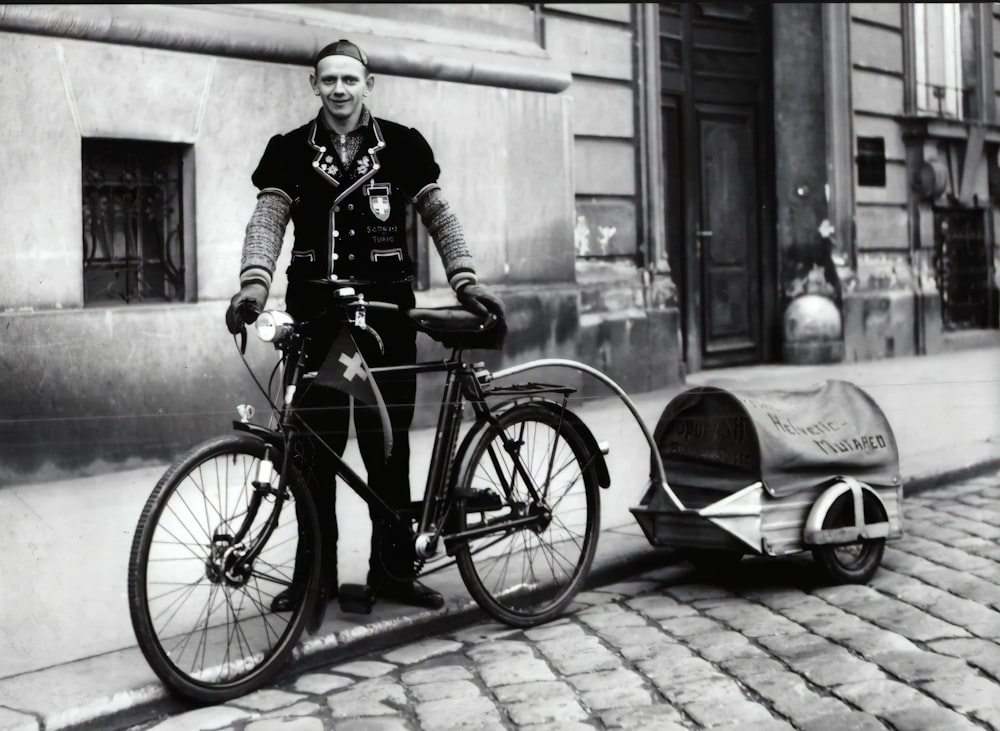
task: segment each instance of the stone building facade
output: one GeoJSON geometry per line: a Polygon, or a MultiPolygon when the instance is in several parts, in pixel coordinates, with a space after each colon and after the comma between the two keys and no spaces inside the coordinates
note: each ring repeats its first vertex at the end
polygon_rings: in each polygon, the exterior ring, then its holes
{"type": "MultiPolygon", "coordinates": [[[[504,352],[477,355],[496,367],[537,357],[569,357],[600,367],[631,392],[678,384],[694,369],[820,357],[860,360],[935,352],[996,333],[996,222],[1000,17],[991,3],[337,4],[0,6],[0,94],[5,112],[0,132],[0,218],[4,223],[0,283],[0,484],[165,460],[202,437],[223,431],[254,387],[223,324],[224,308],[235,289],[242,235],[256,196],[249,177],[269,136],[296,127],[317,113],[307,82],[311,55],[329,40],[349,36],[368,51],[377,80],[371,110],[419,128],[431,143],[443,169],[441,184],[465,228],[480,274],[508,303],[511,333],[504,352]],[[820,334],[820,349],[787,348],[813,332],[788,316],[805,294],[831,301],[837,321],[820,334]]],[[[414,224],[411,239],[419,262],[418,303],[427,306],[454,302],[424,231],[414,224]]],[[[253,341],[247,354],[256,374],[268,373],[274,352],[253,341]]],[[[421,385],[419,423],[436,416],[437,384],[421,385]]],[[[270,304],[280,306],[284,287],[279,275],[270,304]]],[[[436,357],[435,345],[423,341],[422,355],[436,357]]],[[[604,393],[582,381],[584,395],[604,393]]]]}

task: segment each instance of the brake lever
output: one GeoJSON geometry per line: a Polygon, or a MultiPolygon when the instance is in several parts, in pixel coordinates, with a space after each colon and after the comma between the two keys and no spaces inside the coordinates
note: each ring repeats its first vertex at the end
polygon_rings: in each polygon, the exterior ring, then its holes
{"type": "Polygon", "coordinates": [[[376,341],[379,347],[380,353],[385,354],[384,341],[375,329],[367,324],[366,313],[366,304],[363,299],[354,304],[353,316],[348,320],[354,327],[371,335],[376,341]]]}
{"type": "Polygon", "coordinates": [[[250,322],[251,323],[255,321],[262,311],[255,303],[249,300],[244,300],[237,305],[242,312],[241,319],[244,323],[240,331],[240,354],[245,356],[247,343],[247,329],[245,323],[250,322]],[[246,317],[246,313],[252,315],[250,318],[246,317]]]}
{"type": "Polygon", "coordinates": [[[376,340],[380,353],[384,355],[385,352],[384,341],[375,329],[365,324],[363,324],[358,327],[363,331],[369,334],[376,340]]]}

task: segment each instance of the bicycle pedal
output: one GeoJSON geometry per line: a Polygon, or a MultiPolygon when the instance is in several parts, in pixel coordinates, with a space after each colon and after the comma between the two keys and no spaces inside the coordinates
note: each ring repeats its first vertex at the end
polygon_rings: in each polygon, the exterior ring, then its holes
{"type": "Polygon", "coordinates": [[[339,589],[338,595],[338,599],[341,611],[349,613],[370,614],[375,600],[374,593],[369,585],[353,584],[342,584],[339,589]]]}

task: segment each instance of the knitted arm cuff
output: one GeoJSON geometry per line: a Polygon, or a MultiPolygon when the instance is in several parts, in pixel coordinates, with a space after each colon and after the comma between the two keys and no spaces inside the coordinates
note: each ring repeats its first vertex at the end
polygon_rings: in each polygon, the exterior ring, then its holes
{"type": "Polygon", "coordinates": [[[466,243],[463,228],[438,187],[434,187],[418,197],[415,203],[415,207],[432,238],[443,263],[450,287],[456,291],[464,285],[477,282],[474,262],[466,243]]]}
{"type": "Polygon", "coordinates": [[[247,225],[241,262],[240,279],[241,286],[256,281],[270,288],[277,260],[280,254],[285,232],[290,216],[291,205],[287,195],[279,191],[266,189],[259,194],[256,207],[247,225]]]}

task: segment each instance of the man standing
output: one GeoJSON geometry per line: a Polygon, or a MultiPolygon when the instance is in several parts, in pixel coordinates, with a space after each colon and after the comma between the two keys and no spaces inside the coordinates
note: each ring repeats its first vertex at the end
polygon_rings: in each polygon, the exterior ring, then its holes
{"type": "MultiPolygon", "coordinates": [[[[289,133],[272,137],[251,179],[260,192],[246,231],[240,271],[240,291],[233,297],[226,317],[230,332],[237,333],[264,307],[288,221],[293,223],[294,237],[286,296],[287,310],[297,319],[311,319],[328,306],[329,290],[314,280],[354,279],[367,283],[356,287],[370,300],[393,302],[405,310],[415,306],[412,284],[414,268],[406,246],[406,206],[413,204],[434,241],[450,284],[461,303],[474,312],[504,319],[503,303],[479,283],[463,231],[438,185],[439,170],[429,144],[417,130],[373,116],[364,103],[376,83],[365,53],[351,41],[339,40],[318,51],[309,83],[323,105],[315,119],[289,133]]],[[[414,412],[416,375],[408,374],[376,379],[390,416],[394,447],[386,461],[377,409],[355,402],[355,429],[369,484],[395,509],[410,504],[408,433],[414,412]]],[[[381,550],[396,541],[377,519],[373,524],[371,560],[368,581],[376,596],[436,609],[445,602],[439,593],[412,579],[412,563],[405,552],[381,550]]],[[[411,320],[397,312],[369,311],[368,323],[384,337],[384,354],[370,338],[360,337],[358,346],[371,367],[407,364],[416,361],[416,330],[411,320]]],[[[308,409],[307,426],[340,454],[348,436],[348,397],[333,390],[310,388],[299,405],[308,409]]],[[[325,447],[317,443],[312,448],[313,472],[321,483],[313,489],[324,530],[323,549],[328,585],[336,592],[336,523],[334,515],[334,470],[325,447]]],[[[277,611],[291,609],[298,597],[289,590],[277,596],[272,606],[277,611]]]]}

